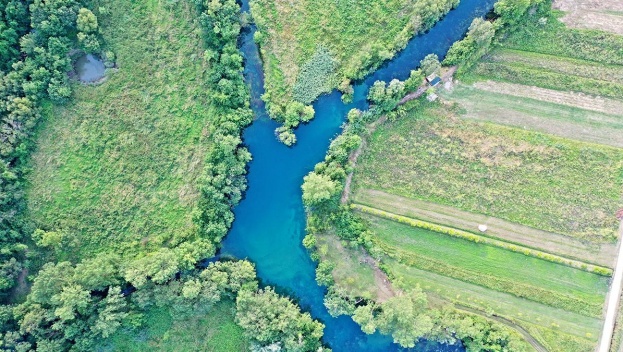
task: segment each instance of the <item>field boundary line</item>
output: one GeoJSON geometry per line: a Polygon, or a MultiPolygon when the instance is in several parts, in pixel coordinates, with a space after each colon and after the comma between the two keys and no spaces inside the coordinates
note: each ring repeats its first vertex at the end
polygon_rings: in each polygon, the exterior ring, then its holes
{"type": "Polygon", "coordinates": [[[357,210],[362,212],[415,227],[433,231],[441,234],[459,238],[476,243],[480,243],[519,253],[532,257],[571,267],[599,275],[604,276],[612,276],[612,271],[611,269],[567,258],[542,251],[533,249],[519,245],[513,244],[500,240],[493,239],[466,231],[446,226],[404,216],[360,204],[351,204],[351,209],[357,210]]]}
{"type": "MultiPolygon", "coordinates": [[[[604,325],[600,339],[598,352],[609,352],[612,342],[618,309],[619,303],[621,296],[621,291],[623,284],[623,244],[619,239],[619,252],[613,278],[611,282],[611,286],[607,296],[606,307],[606,313],[604,323],[604,325]]],[[[620,235],[623,235],[623,219],[620,224],[619,231],[620,235]]]]}

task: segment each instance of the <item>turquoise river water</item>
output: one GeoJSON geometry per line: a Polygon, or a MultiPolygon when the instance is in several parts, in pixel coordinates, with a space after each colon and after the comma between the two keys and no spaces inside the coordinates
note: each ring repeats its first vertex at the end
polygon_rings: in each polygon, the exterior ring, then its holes
{"type": "MultiPolygon", "coordinates": [[[[379,334],[367,335],[347,315],[332,319],[323,305],[324,288],[318,286],[315,281],[315,266],[301,242],[305,234],[305,214],[301,197],[301,185],[304,177],[324,157],[331,139],[339,134],[347,112],[352,108],[367,109],[365,98],[369,87],[377,80],[406,79],[422,58],[431,52],[443,57],[452,43],[464,35],[473,18],[482,16],[492,8],[494,0],[461,0],[460,5],[449,13],[428,32],[413,38],[405,49],[382,67],[355,86],[355,97],[351,104],[343,105],[338,90],[322,96],[313,104],[316,114],[313,121],[296,129],[297,144],[291,149],[277,141],[274,131],[278,124],[268,118],[260,97],[263,92],[263,77],[261,61],[253,38],[253,30],[246,31],[241,39],[241,49],[245,58],[245,78],[251,89],[252,107],[257,119],[244,131],[244,142],[254,157],[249,166],[248,187],[245,198],[235,209],[235,220],[231,230],[223,243],[221,253],[239,258],[246,258],[254,262],[259,276],[265,284],[276,286],[296,299],[303,309],[325,324],[324,340],[335,352],[350,351],[389,351],[400,350],[390,337],[379,334]]],[[[463,347],[442,345],[423,340],[415,350],[422,351],[462,351],[463,347]]],[[[248,11],[248,2],[243,0],[243,11],[248,11]]]]}

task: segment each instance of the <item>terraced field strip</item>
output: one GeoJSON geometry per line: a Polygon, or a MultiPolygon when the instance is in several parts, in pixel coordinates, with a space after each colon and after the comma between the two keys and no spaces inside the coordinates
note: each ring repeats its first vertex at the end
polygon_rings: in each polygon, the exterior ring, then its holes
{"type": "Polygon", "coordinates": [[[492,55],[488,56],[487,61],[512,64],[522,64],[543,70],[552,71],[571,75],[623,84],[623,66],[619,65],[611,65],[584,60],[557,56],[520,50],[508,49],[501,49],[495,51],[492,55]]]}
{"type": "Polygon", "coordinates": [[[623,2],[610,0],[555,0],[552,7],[566,12],[565,16],[560,20],[571,27],[602,30],[617,34],[623,35],[623,2]]]}
{"type": "Polygon", "coordinates": [[[487,56],[477,64],[470,75],[482,79],[494,79],[499,81],[532,85],[537,85],[542,87],[564,91],[577,91],[595,95],[605,96],[614,98],[623,99],[623,65],[598,63],[581,59],[556,56],[520,50],[500,49],[487,56]]]}
{"type": "Polygon", "coordinates": [[[554,263],[561,264],[592,273],[607,276],[612,275],[612,270],[604,267],[586,263],[581,261],[570,259],[553,254],[503,241],[442,225],[436,224],[399,215],[367,206],[358,204],[354,204],[350,206],[356,210],[411,226],[428,230],[438,233],[463,239],[471,242],[480,243],[515,252],[554,263]]]}
{"type": "MultiPolygon", "coordinates": [[[[458,102],[464,110],[463,117],[476,120],[493,122],[504,125],[522,128],[559,136],[566,138],[616,147],[623,147],[623,117],[611,114],[587,110],[574,106],[544,101],[549,99],[554,100],[572,99],[576,105],[583,104],[583,98],[590,100],[597,99],[576,93],[569,93],[507,83],[486,81],[476,83],[472,86],[456,86],[452,93],[442,95],[446,100],[458,102]]],[[[619,103],[620,107],[623,112],[623,103],[619,103]]],[[[615,103],[610,110],[615,110],[615,103]]]]}
{"type": "Polygon", "coordinates": [[[535,324],[547,329],[557,326],[557,331],[585,339],[595,344],[603,321],[595,317],[589,317],[515,296],[511,294],[494,290],[446,276],[405,265],[391,258],[384,258],[385,267],[392,276],[399,278],[400,288],[405,289],[419,284],[423,290],[428,293],[453,303],[463,305],[484,312],[488,311],[514,321],[519,324],[528,323],[535,324]],[[592,338],[586,338],[587,334],[592,338]]]}
{"type": "Polygon", "coordinates": [[[362,216],[370,222],[370,227],[374,233],[372,239],[376,248],[389,257],[403,264],[488,288],[584,315],[599,318],[603,313],[603,304],[608,285],[608,278],[567,266],[528,256],[500,248],[455,237],[445,236],[430,230],[419,228],[362,212],[362,216]]]}
{"type": "Polygon", "coordinates": [[[585,77],[552,70],[548,70],[528,64],[505,62],[493,62],[490,61],[477,64],[474,69],[474,75],[482,79],[493,79],[497,81],[535,85],[556,90],[582,92],[589,94],[621,99],[623,98],[623,84],[617,82],[585,77]]]}
{"type": "MultiPolygon", "coordinates": [[[[620,119],[623,114],[623,101],[619,100],[592,96],[581,93],[567,92],[560,91],[532,86],[504,82],[486,81],[473,83],[473,87],[485,92],[509,95],[515,97],[526,98],[554,104],[562,109],[563,114],[565,109],[559,105],[562,105],[586,111],[587,114],[591,112],[597,112],[602,114],[594,114],[588,115],[596,121],[610,126],[616,126],[620,127],[622,124],[620,119]]],[[[465,85],[459,88],[466,89],[465,85]]]]}
{"type": "Polygon", "coordinates": [[[404,216],[467,231],[475,231],[480,223],[488,226],[485,237],[495,238],[502,241],[541,250],[550,253],[555,253],[564,257],[573,258],[585,262],[613,268],[617,248],[615,244],[604,244],[600,246],[590,245],[581,241],[561,235],[532,228],[496,218],[464,211],[452,207],[400,196],[373,189],[359,189],[354,195],[353,201],[359,204],[404,216]]]}

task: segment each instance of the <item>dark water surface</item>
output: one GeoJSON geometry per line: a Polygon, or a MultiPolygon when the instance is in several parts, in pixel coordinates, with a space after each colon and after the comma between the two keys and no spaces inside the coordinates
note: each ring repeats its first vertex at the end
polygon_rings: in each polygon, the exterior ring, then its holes
{"type": "Polygon", "coordinates": [[[81,57],[76,61],[75,65],[75,69],[79,79],[84,82],[94,82],[99,80],[105,76],[105,66],[103,62],[99,59],[91,54],[88,54],[81,57]]]}
{"type": "MultiPolygon", "coordinates": [[[[323,160],[331,139],[339,134],[347,112],[352,108],[367,109],[365,97],[370,86],[377,80],[406,79],[410,73],[428,53],[435,53],[442,58],[452,43],[463,36],[473,18],[482,16],[491,9],[495,0],[462,0],[460,5],[428,32],[412,39],[404,50],[380,69],[355,86],[355,94],[353,103],[346,105],[341,102],[340,93],[336,91],[322,96],[314,103],[315,119],[296,130],[297,144],[291,149],[277,141],[273,131],[279,126],[268,118],[260,97],[263,92],[263,76],[261,63],[251,30],[243,35],[241,49],[245,58],[245,78],[251,89],[252,107],[257,118],[244,132],[244,141],[253,156],[248,175],[248,189],[244,200],[236,207],[233,227],[223,243],[222,254],[248,259],[255,263],[259,277],[266,283],[286,290],[299,301],[300,306],[325,324],[325,341],[335,352],[350,351],[388,351],[399,350],[390,337],[378,334],[366,335],[350,317],[331,318],[323,304],[324,289],[315,283],[315,266],[301,242],[305,234],[305,215],[301,197],[301,186],[304,176],[313,169],[314,165],[323,160]]],[[[415,349],[419,351],[463,351],[462,347],[441,345],[424,341],[415,349]]],[[[243,0],[243,11],[248,11],[247,0],[243,0]]]]}

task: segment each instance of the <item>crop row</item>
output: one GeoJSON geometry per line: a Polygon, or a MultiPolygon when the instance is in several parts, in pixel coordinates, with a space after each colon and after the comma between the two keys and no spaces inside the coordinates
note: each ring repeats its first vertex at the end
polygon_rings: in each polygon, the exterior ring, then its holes
{"type": "Polygon", "coordinates": [[[604,276],[612,276],[612,270],[604,267],[589,264],[555,255],[541,251],[478,235],[465,231],[424,221],[402,216],[359,204],[352,204],[351,207],[362,212],[391,220],[411,226],[428,230],[477,243],[485,244],[523,254],[532,257],[568,266],[589,272],[604,276]]]}

